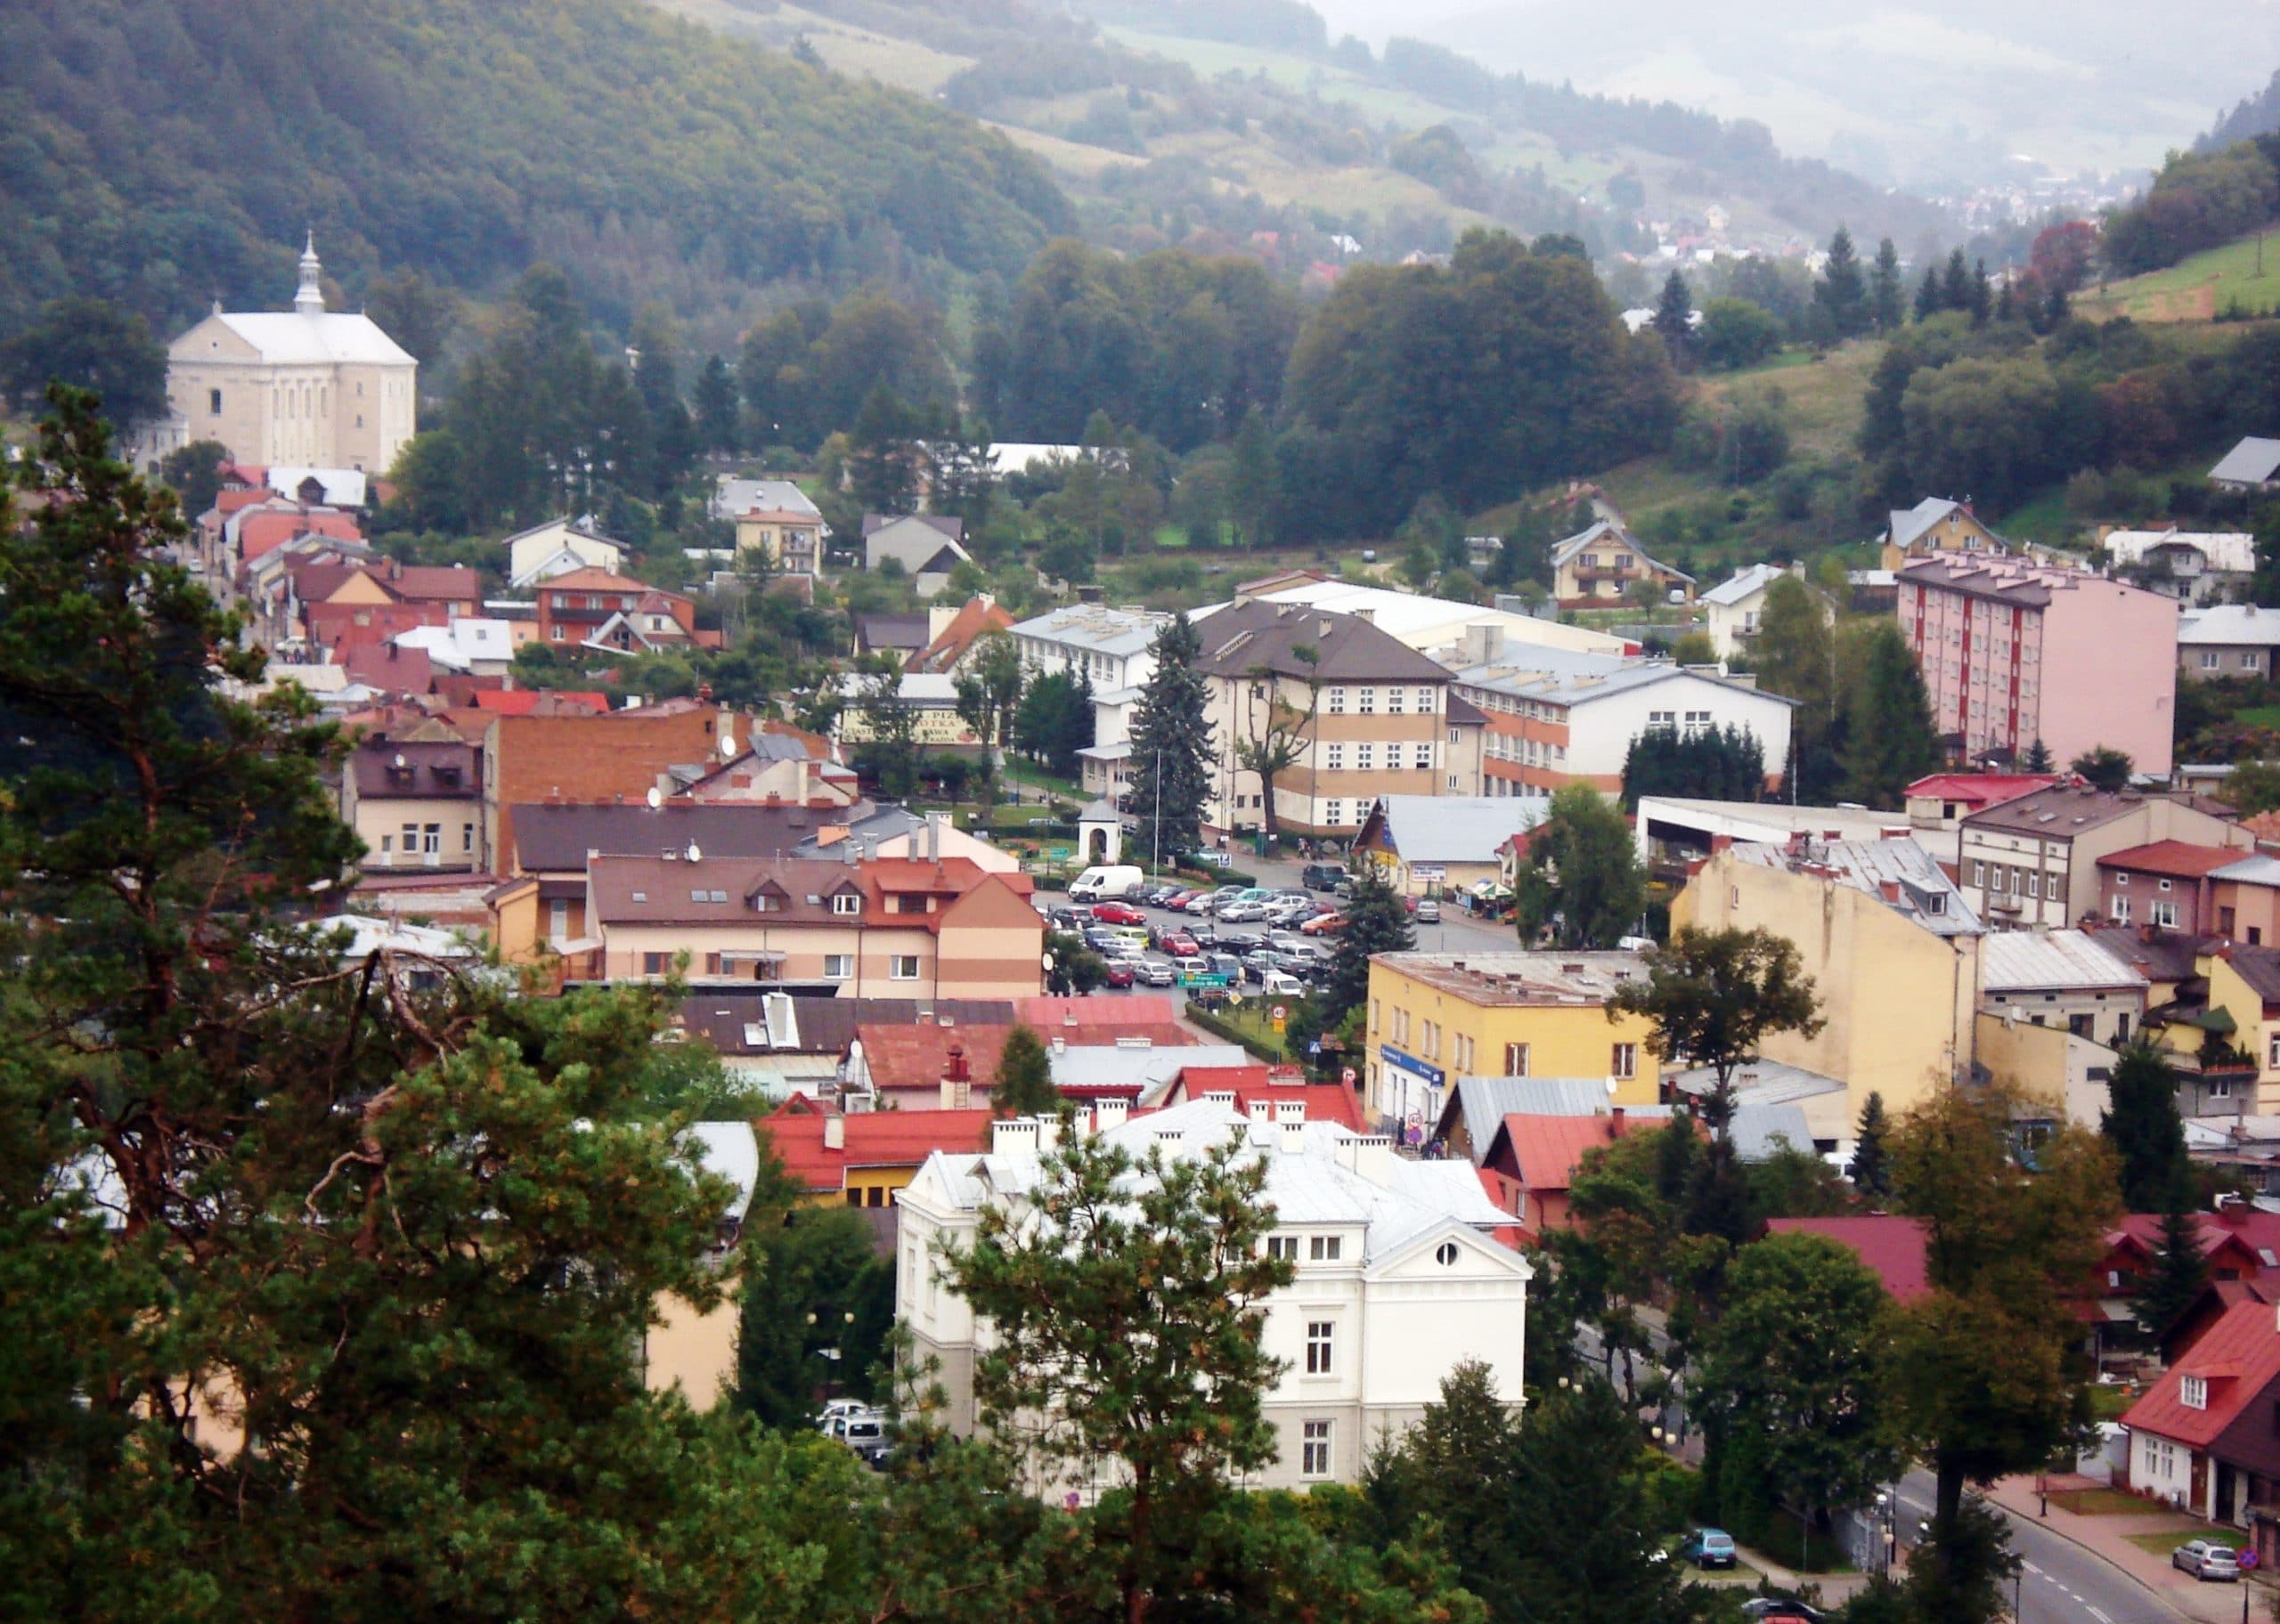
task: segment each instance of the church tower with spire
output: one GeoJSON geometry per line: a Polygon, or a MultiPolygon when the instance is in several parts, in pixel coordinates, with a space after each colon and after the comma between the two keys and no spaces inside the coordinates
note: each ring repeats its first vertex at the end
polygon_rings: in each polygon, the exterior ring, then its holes
{"type": "Polygon", "coordinates": [[[314,243],[313,229],[308,235],[305,250],[299,261],[299,280],[294,304],[295,312],[306,315],[323,315],[327,312],[322,288],[322,265],[314,243]]]}

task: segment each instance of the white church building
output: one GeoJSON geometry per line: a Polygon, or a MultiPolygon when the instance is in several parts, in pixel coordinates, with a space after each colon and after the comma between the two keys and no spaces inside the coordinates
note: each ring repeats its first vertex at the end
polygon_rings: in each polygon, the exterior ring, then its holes
{"type": "Polygon", "coordinates": [[[416,429],[416,361],[365,314],[328,312],[322,288],[321,266],[312,237],[300,261],[298,288],[291,312],[225,313],[218,308],[168,345],[169,417],[148,431],[137,451],[151,461],[193,440],[217,440],[242,466],[285,465],[384,475],[416,429]]]}

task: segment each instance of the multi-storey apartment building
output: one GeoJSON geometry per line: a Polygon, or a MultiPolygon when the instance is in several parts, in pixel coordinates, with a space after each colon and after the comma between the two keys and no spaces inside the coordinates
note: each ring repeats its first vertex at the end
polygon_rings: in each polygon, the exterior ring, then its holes
{"type": "MultiPolygon", "coordinates": [[[[1963,819],[1958,828],[1958,882],[1973,910],[1996,926],[2064,928],[2106,913],[2102,888],[2100,859],[2158,842],[2228,848],[2244,857],[2255,841],[2228,807],[2195,797],[2106,792],[2064,783],[1983,808],[1963,819]]],[[[2152,922],[2141,913],[2131,922],[2152,922]]]]}
{"type": "Polygon", "coordinates": [[[1950,556],[1917,559],[1899,571],[1898,617],[1929,692],[1937,729],[1956,739],[1961,757],[1975,761],[2000,752],[2022,759],[2039,739],[2060,763],[2102,745],[2128,753],[2140,772],[2166,775],[2170,766],[2176,685],[2177,605],[2169,598],[2081,571],[2040,565],[2018,558],[1950,556]]]}
{"type": "Polygon", "coordinates": [[[1242,600],[1217,612],[1198,625],[1203,648],[1195,666],[1209,686],[1208,716],[1216,753],[1203,822],[1213,830],[1233,832],[1267,826],[1265,791],[1257,766],[1263,754],[1289,759],[1273,775],[1273,827],[1291,834],[1351,838],[1380,795],[1434,795],[1446,792],[1448,670],[1362,618],[1293,605],[1242,600]]]}

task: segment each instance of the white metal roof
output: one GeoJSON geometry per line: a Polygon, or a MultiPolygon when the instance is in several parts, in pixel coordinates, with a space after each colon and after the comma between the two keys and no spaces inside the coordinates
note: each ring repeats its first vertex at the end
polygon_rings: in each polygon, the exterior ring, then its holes
{"type": "Polygon", "coordinates": [[[2272,478],[2280,468],[2280,439],[2250,436],[2243,438],[2210,472],[2211,481],[2259,483],[2272,478]]]}
{"type": "Polygon", "coordinates": [[[2280,886],[2280,858],[2260,853],[2247,857],[2211,872],[2209,879],[2269,886],[2280,886]]]}
{"type": "Polygon", "coordinates": [[[353,508],[364,507],[367,496],[367,476],[362,470],[281,465],[273,465],[265,471],[266,488],[287,497],[297,497],[300,484],[314,477],[322,488],[322,500],[324,505],[353,508]]]}
{"type": "Polygon", "coordinates": [[[2186,611],[2178,617],[2178,643],[2184,646],[2280,646],[2280,611],[2250,605],[2222,605],[2186,611]]]}
{"type": "Polygon", "coordinates": [[[1126,610],[1095,605],[1063,608],[1017,623],[1008,629],[1016,639],[1027,637],[1064,647],[1106,654],[1128,656],[1144,651],[1172,616],[1156,612],[1126,610]]]}
{"type": "Polygon", "coordinates": [[[1982,942],[1983,987],[1991,996],[2016,992],[2146,987],[2146,978],[2105,950],[2087,932],[2072,930],[1996,931],[1982,942]]]}
{"type": "Polygon", "coordinates": [[[2256,569],[2254,538],[2248,532],[2116,530],[2106,534],[2103,545],[2111,557],[2121,564],[2140,564],[2148,551],[2160,548],[2183,546],[2199,553],[2211,571],[2249,574],[2256,569]]]}
{"type": "Polygon", "coordinates": [[[1703,604],[1728,606],[1741,604],[1764,590],[1788,572],[1779,565],[1761,563],[1748,566],[1727,581],[1699,595],[1703,604]]]}
{"type": "MultiPolygon", "coordinates": [[[[1380,587],[1334,580],[1298,582],[1256,595],[1261,601],[1299,604],[1340,613],[1364,614],[1389,636],[1421,652],[1462,642],[1467,627],[1494,627],[1510,643],[1619,657],[1630,646],[1623,639],[1603,632],[1517,613],[1380,587]]],[[[1222,602],[1190,613],[1198,621],[1229,605],[1222,602]]]]}
{"type": "Polygon", "coordinates": [[[215,317],[258,352],[263,361],[272,364],[381,364],[416,365],[415,361],[368,317],[361,313],[285,312],[281,313],[223,313],[215,317]]]}
{"type": "Polygon", "coordinates": [[[1534,828],[1549,816],[1548,798],[1395,795],[1380,797],[1375,805],[1383,815],[1387,835],[1405,863],[1494,863],[1499,848],[1515,834],[1534,828]]]}

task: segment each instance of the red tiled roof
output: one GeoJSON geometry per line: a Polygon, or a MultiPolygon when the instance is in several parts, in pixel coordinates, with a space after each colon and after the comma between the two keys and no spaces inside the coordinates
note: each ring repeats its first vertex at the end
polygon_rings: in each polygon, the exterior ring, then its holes
{"type": "Polygon", "coordinates": [[[535,589],[547,593],[566,590],[601,589],[638,594],[656,590],[644,582],[597,566],[588,565],[538,582],[535,589]]]}
{"type": "MultiPolygon", "coordinates": [[[[2234,1241],[2246,1253],[2259,1273],[2280,1268],[2280,1214],[2243,1206],[2228,1207],[2225,1212],[2192,1214],[2192,1221],[2204,1256],[2234,1241]],[[2264,1253],[2271,1253],[2273,1262],[2265,1260],[2264,1253]]],[[[2130,1214],[2105,1237],[2109,1252],[2124,1247],[2149,1256],[2159,1249],[2164,1220],[2161,1214],[2130,1214]]]]}
{"type": "Polygon", "coordinates": [[[1894,1302],[1904,1305],[1928,1295],[1931,1289],[1926,1260],[1926,1230],[1922,1220],[1897,1215],[1873,1214],[1856,1216],[1779,1218],[1769,1221],[1768,1233],[1814,1233],[1836,1241],[1852,1250],[1879,1278],[1894,1302]]]}
{"type": "Polygon", "coordinates": [[[1012,615],[1000,606],[977,597],[968,601],[945,628],[926,647],[910,657],[907,668],[915,671],[942,671],[957,662],[977,639],[989,631],[1009,630],[1014,622],[1012,615]]]}
{"type": "Polygon", "coordinates": [[[1509,1139],[1522,1184],[1532,1192],[1558,1191],[1568,1189],[1584,1151],[1623,1136],[1631,1125],[1629,1119],[1610,1116],[1555,1116],[1514,1113],[1505,1116],[1497,1138],[1509,1139]]]}
{"type": "Polygon", "coordinates": [[[1994,805],[2028,794],[2057,782],[2057,774],[1933,774],[1910,784],[1902,793],[1905,799],[1929,798],[1968,802],[1974,809],[1994,805]]]}
{"type": "Polygon", "coordinates": [[[350,516],[336,512],[292,511],[248,513],[239,522],[238,542],[240,564],[248,564],[300,535],[317,534],[350,541],[363,541],[363,532],[350,516]]]}
{"type": "Polygon", "coordinates": [[[430,693],[433,684],[433,666],[427,649],[404,648],[390,643],[382,645],[364,644],[345,649],[339,660],[348,681],[387,692],[419,695],[430,693]]]}
{"type": "Polygon", "coordinates": [[[1235,1108],[1248,1116],[1255,1101],[1301,1103],[1307,1122],[1331,1122],[1360,1133],[1364,1128],[1353,1092],[1336,1084],[1324,1084],[1277,1079],[1265,1064],[1232,1067],[1200,1066],[1184,1068],[1170,1100],[1198,1100],[1213,1092],[1232,1092],[1235,1096],[1235,1108]]]}
{"type": "Polygon", "coordinates": [[[2110,853],[2097,859],[2101,869],[2146,873],[2166,876],[2198,879],[2215,869],[2242,859],[2240,849],[2203,846],[2175,840],[2164,840],[2110,853]]]}
{"type": "Polygon", "coordinates": [[[2245,1301],[2229,1309],[2121,1417],[2123,1426],[2204,1449],[2226,1431],[2247,1407],[2280,1378],[2280,1325],[2271,1304],[2245,1301]],[[2199,1376],[2206,1384],[2206,1407],[2191,1409],[2183,1402],[2182,1387],[2186,1376],[2199,1376]]]}
{"type": "Polygon", "coordinates": [[[850,1167],[917,1167],[936,1149],[978,1152],[987,1149],[992,1113],[987,1109],[876,1112],[842,1116],[843,1147],[835,1149],[825,1143],[826,1115],[812,1102],[796,1098],[754,1125],[807,1191],[836,1191],[844,1188],[844,1173],[850,1167]]]}
{"type": "Polygon", "coordinates": [[[1062,997],[1041,995],[1014,1000],[1015,1017],[1050,1037],[1128,1023],[1177,1024],[1177,1010],[1169,995],[1130,993],[1112,1000],[1088,996],[1062,997]]]}
{"type": "Polygon", "coordinates": [[[863,1045],[865,1061],[875,1087],[898,1090],[937,1090],[948,1066],[953,1044],[963,1050],[976,1100],[985,1097],[1014,1027],[1007,1026],[916,1024],[859,1023],[856,1035],[863,1045]]]}

